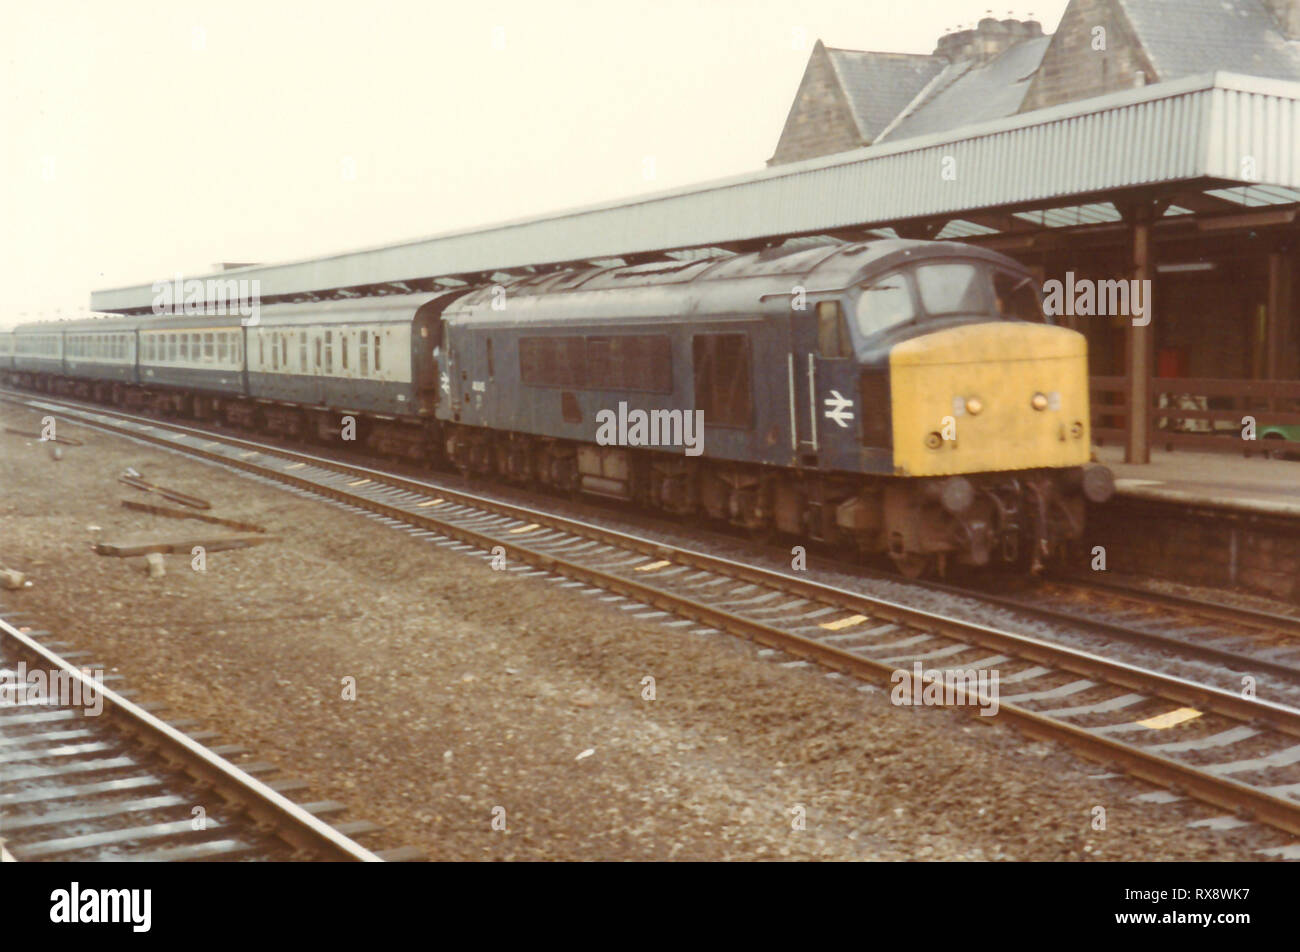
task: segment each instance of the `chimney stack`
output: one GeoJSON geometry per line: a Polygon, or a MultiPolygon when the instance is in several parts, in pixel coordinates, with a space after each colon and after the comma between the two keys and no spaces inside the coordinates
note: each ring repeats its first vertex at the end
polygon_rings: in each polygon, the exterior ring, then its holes
{"type": "MultiPolygon", "coordinates": [[[[978,65],[989,62],[1014,45],[1043,35],[1042,24],[1035,20],[998,19],[986,17],[974,28],[947,34],[939,38],[934,54],[945,57],[951,64],[972,61],[978,65]]],[[[1300,5],[1300,0],[1289,0],[1292,6],[1300,5]]]]}
{"type": "Polygon", "coordinates": [[[1289,40],[1295,41],[1300,39],[1300,0],[1264,0],[1265,5],[1267,6],[1277,22],[1280,32],[1289,40]]]}

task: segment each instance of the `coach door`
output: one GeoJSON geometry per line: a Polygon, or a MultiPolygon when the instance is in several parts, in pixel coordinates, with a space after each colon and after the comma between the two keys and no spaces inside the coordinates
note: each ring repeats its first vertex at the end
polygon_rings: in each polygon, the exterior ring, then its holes
{"type": "Polygon", "coordinates": [[[441,349],[443,325],[440,315],[442,309],[436,300],[420,308],[415,317],[412,335],[412,379],[417,408],[421,413],[432,414],[438,401],[439,381],[438,353],[441,349]]]}

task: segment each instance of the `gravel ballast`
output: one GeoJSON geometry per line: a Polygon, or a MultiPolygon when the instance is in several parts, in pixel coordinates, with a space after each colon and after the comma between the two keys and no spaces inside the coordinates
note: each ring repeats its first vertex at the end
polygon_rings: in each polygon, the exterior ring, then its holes
{"type": "MultiPolygon", "coordinates": [[[[0,599],[122,673],[142,697],[168,703],[171,717],[194,718],[348,807],[348,816],[384,824],[372,848],[415,846],[434,859],[868,859],[1166,860],[1259,859],[1255,850],[1288,842],[1282,834],[1252,826],[1220,832],[1186,826],[1217,812],[1196,803],[1155,804],[1134,799],[1156,788],[1123,779],[1098,780],[1108,769],[984,719],[951,710],[891,706],[888,693],[803,665],[785,665],[740,639],[632,619],[620,604],[523,573],[494,571],[478,554],[453,552],[365,518],[180,456],[62,422],[59,433],[86,441],[55,460],[45,444],[0,432],[0,564],[28,573],[33,587],[0,594],[0,599]],[[115,481],[127,466],[151,480],[212,501],[211,514],[267,526],[277,539],[252,549],[207,554],[205,572],[194,571],[189,556],[167,556],[165,577],[148,578],[143,559],[96,556],[93,542],[226,533],[218,527],[130,512],[121,498],[166,504],[115,481]],[[1106,808],[1106,829],[1093,829],[1097,806],[1106,808]]],[[[39,430],[39,414],[2,405],[0,425],[39,430]]]]}

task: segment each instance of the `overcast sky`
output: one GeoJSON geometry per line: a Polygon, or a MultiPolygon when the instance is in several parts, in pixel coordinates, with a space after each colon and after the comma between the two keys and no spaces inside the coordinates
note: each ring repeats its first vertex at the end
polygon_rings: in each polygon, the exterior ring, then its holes
{"type": "MultiPolygon", "coordinates": [[[[216,261],[268,262],[301,258],[669,188],[762,168],[775,145],[814,41],[845,48],[930,53],[939,35],[985,16],[989,0],[813,0],[372,0],[368,3],[207,0],[42,2],[6,5],[0,38],[3,189],[0,273],[6,291],[0,324],[85,310],[91,290],[209,272],[216,261]]],[[[1067,0],[1002,1],[994,16],[1033,14],[1053,32],[1067,0]]]]}

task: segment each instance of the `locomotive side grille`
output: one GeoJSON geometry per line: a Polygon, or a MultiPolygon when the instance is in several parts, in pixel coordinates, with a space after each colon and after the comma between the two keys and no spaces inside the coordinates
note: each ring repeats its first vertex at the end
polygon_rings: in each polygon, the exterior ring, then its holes
{"type": "Polygon", "coordinates": [[[892,411],[888,371],[866,371],[860,377],[860,398],[862,437],[864,445],[887,448],[892,448],[892,411]]]}

